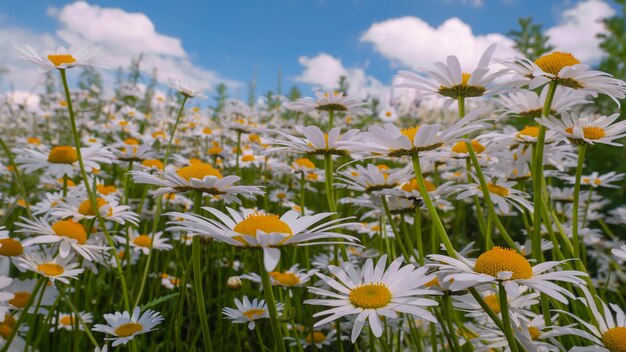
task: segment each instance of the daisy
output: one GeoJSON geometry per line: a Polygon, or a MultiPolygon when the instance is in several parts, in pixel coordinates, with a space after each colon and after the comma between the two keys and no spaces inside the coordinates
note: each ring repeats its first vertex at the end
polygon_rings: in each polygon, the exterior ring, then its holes
{"type": "Polygon", "coordinates": [[[406,168],[402,169],[390,169],[384,165],[380,165],[368,164],[366,168],[358,164],[353,170],[340,171],[337,180],[343,184],[340,185],[349,189],[369,193],[395,187],[410,177],[411,169],[406,168]]]}
{"type": "Polygon", "coordinates": [[[620,80],[613,78],[610,74],[600,71],[590,70],[588,65],[583,64],[570,53],[560,52],[554,52],[542,56],[533,62],[527,58],[517,59],[500,60],[496,61],[506,66],[512,73],[522,77],[517,77],[513,84],[520,86],[528,85],[528,88],[532,90],[554,80],[560,86],[582,91],[590,94],[595,97],[599,93],[605,94],[615,101],[619,105],[619,100],[624,99],[626,90],[626,83],[620,80]]]}
{"type": "MultiPolygon", "coordinates": [[[[78,156],[75,148],[71,146],[56,146],[48,150],[47,148],[39,150],[27,149],[22,150],[22,155],[18,156],[15,160],[19,167],[27,173],[32,173],[38,170],[42,170],[56,178],[60,178],[67,174],[71,176],[79,170],[78,156]]],[[[89,173],[100,169],[100,163],[109,164],[113,162],[114,156],[107,148],[99,145],[93,145],[86,148],[81,148],[82,157],[85,170],[89,173]]]]}
{"type": "MultiPolygon", "coordinates": [[[[236,298],[234,301],[237,308],[224,307],[221,312],[225,315],[225,319],[229,319],[234,323],[248,323],[249,330],[253,330],[256,324],[255,321],[261,319],[266,319],[270,317],[265,300],[259,300],[255,298],[251,302],[247,296],[243,296],[243,302],[236,298]]],[[[282,311],[284,306],[282,303],[277,303],[276,308],[277,312],[282,311]]]]}
{"type": "Polygon", "coordinates": [[[398,157],[406,155],[414,155],[420,152],[433,150],[450,143],[460,138],[465,135],[481,129],[487,126],[487,125],[476,119],[485,112],[479,109],[473,111],[447,128],[439,124],[424,124],[411,128],[401,130],[393,124],[387,123],[383,127],[377,126],[370,127],[367,132],[361,133],[359,139],[342,143],[346,148],[352,152],[367,152],[375,154],[386,155],[390,157],[398,157]]]}
{"type": "MultiPolygon", "coordinates": [[[[541,117],[542,111],[548,92],[548,87],[544,87],[540,94],[526,90],[499,96],[495,100],[503,108],[496,110],[502,117],[508,117],[513,116],[537,118],[541,117]]],[[[575,106],[590,103],[590,101],[584,99],[586,95],[571,89],[561,87],[557,87],[552,101],[550,114],[555,115],[571,109],[575,106]]]]}
{"type": "Polygon", "coordinates": [[[305,136],[305,138],[297,137],[277,130],[273,131],[285,138],[281,140],[276,140],[272,143],[279,146],[268,150],[268,154],[275,151],[281,151],[311,154],[324,154],[345,155],[349,152],[341,146],[344,143],[353,140],[355,136],[360,132],[356,129],[351,129],[342,135],[339,127],[332,128],[327,134],[323,133],[317,126],[308,126],[301,129],[301,131],[305,136]]]}
{"type": "Polygon", "coordinates": [[[4,289],[12,283],[13,279],[9,277],[5,276],[0,276],[0,316],[4,316],[8,311],[8,306],[5,306],[4,302],[10,301],[15,299],[15,295],[13,293],[4,291],[4,289]]]}
{"type": "Polygon", "coordinates": [[[92,330],[115,336],[105,338],[105,340],[113,341],[112,346],[114,347],[121,344],[125,344],[134,339],[135,336],[149,332],[162,322],[163,318],[160,313],[153,310],[147,310],[140,314],[140,307],[135,307],[132,314],[126,311],[122,312],[116,312],[113,314],[104,314],[104,318],[107,322],[107,325],[101,324],[95,324],[92,330]]]}
{"type": "Polygon", "coordinates": [[[501,73],[489,73],[489,66],[492,56],[496,49],[497,45],[492,43],[486,50],[480,58],[477,68],[471,73],[463,72],[459,61],[457,57],[453,55],[448,56],[446,63],[439,62],[435,63],[437,71],[426,71],[427,78],[415,73],[403,70],[398,72],[393,81],[393,89],[402,88],[407,88],[416,89],[417,97],[421,98],[429,96],[440,96],[446,99],[444,106],[445,109],[453,102],[460,97],[478,97],[486,95],[491,95],[501,91],[502,87],[492,85],[493,82],[501,73]]]}
{"type": "Polygon", "coordinates": [[[32,48],[27,45],[22,48],[17,48],[20,53],[20,59],[38,64],[42,72],[47,72],[54,69],[66,69],[74,67],[102,67],[103,59],[98,49],[70,51],[63,47],[59,47],[53,52],[47,52],[42,55],[38,53],[32,48]]]}
{"type": "MultiPolygon", "coordinates": [[[[271,284],[275,286],[279,286],[288,288],[293,287],[300,287],[305,286],[310,279],[318,270],[314,269],[312,270],[300,269],[299,264],[295,264],[285,271],[273,271],[268,273],[270,278],[271,284]]],[[[255,273],[241,275],[240,278],[249,280],[261,284],[262,282],[261,277],[255,273]]]]}
{"type": "MultiPolygon", "coordinates": [[[[128,240],[130,247],[146,255],[150,254],[150,250],[169,250],[174,247],[168,243],[169,239],[162,237],[163,233],[161,231],[157,232],[152,235],[148,234],[141,234],[135,229],[130,229],[128,240]]],[[[127,237],[115,235],[114,238],[118,244],[125,244],[127,241],[127,237]]]]}
{"type": "Polygon", "coordinates": [[[31,252],[18,259],[19,261],[18,265],[24,269],[30,270],[46,277],[52,281],[56,281],[57,280],[66,284],[70,284],[68,278],[77,279],[77,276],[85,270],[80,268],[80,264],[75,262],[71,262],[74,257],[74,253],[71,253],[64,258],[60,256],[53,256],[49,253],[43,252],[31,252]]]}
{"type": "MultiPolygon", "coordinates": [[[[526,193],[513,187],[518,183],[514,181],[507,181],[500,179],[487,177],[486,181],[491,200],[493,203],[497,204],[499,208],[504,214],[508,214],[512,205],[521,212],[523,212],[525,208],[532,212],[533,206],[531,202],[527,200],[530,196],[526,193]]],[[[476,196],[481,198],[484,196],[481,187],[478,183],[471,183],[463,185],[457,185],[457,192],[460,192],[456,198],[460,200],[476,196]]]]}
{"type": "Polygon", "coordinates": [[[89,261],[98,259],[102,256],[101,252],[109,249],[109,247],[103,246],[101,240],[95,239],[91,236],[88,236],[87,230],[81,223],[70,220],[63,220],[57,221],[51,224],[46,220],[41,218],[35,218],[31,220],[21,217],[22,222],[15,222],[21,229],[16,232],[37,234],[38,236],[28,238],[22,242],[25,247],[40,244],[44,244],[59,243],[59,254],[61,258],[68,258],[74,251],[89,261]]]}
{"type": "MultiPolygon", "coordinates": [[[[89,199],[81,201],[79,197],[66,198],[67,200],[56,205],[56,207],[50,211],[50,215],[64,219],[71,218],[75,223],[84,219],[94,219],[96,214],[89,199]]],[[[117,201],[112,199],[108,201],[103,198],[96,198],[96,204],[99,212],[102,218],[106,220],[113,221],[123,226],[127,222],[137,226],[139,220],[138,215],[131,210],[130,206],[124,205],[120,205],[117,201]]]]}
{"type": "MultiPolygon", "coordinates": [[[[314,346],[318,349],[322,350],[326,348],[330,348],[331,345],[336,342],[335,333],[336,335],[336,330],[332,329],[326,333],[322,331],[318,330],[313,331],[308,334],[303,338],[298,339],[298,342],[294,341],[290,342],[290,346],[294,348],[299,344],[303,347],[314,346]]],[[[343,336],[342,336],[342,340],[348,338],[343,336]]],[[[288,338],[291,340],[296,340],[293,338],[288,338]]]]}
{"type": "Polygon", "coordinates": [[[348,218],[344,218],[327,221],[315,226],[319,222],[333,215],[333,213],[322,213],[311,216],[301,216],[298,212],[291,210],[280,216],[268,213],[260,213],[250,209],[242,208],[240,213],[227,206],[228,215],[214,208],[206,207],[202,208],[219,219],[215,220],[195,214],[173,212],[165,214],[175,219],[169,222],[171,230],[181,230],[210,237],[225,243],[239,247],[262,248],[264,255],[264,263],[267,271],[272,271],[278,263],[281,255],[280,246],[297,246],[333,243],[335,242],[309,242],[317,240],[336,238],[354,242],[359,241],[355,237],[334,232],[332,230],[351,225],[345,222],[348,218]]]}
{"type": "Polygon", "coordinates": [[[307,97],[299,99],[294,102],[287,104],[287,108],[291,110],[305,113],[309,113],[315,110],[320,111],[331,111],[344,112],[351,115],[367,115],[372,111],[367,107],[367,103],[360,100],[345,96],[343,92],[331,91],[322,92],[320,91],[315,92],[316,99],[307,97]]]}
{"type": "MultiPolygon", "coordinates": [[[[11,309],[18,310],[24,309],[28,302],[37,285],[38,281],[37,279],[28,279],[24,280],[18,279],[14,279],[12,283],[5,290],[15,296],[8,302],[11,308],[11,309]]],[[[56,301],[59,294],[55,286],[47,285],[41,288],[37,294],[36,300],[39,306],[39,314],[47,314],[47,310],[42,307],[52,306],[56,301]]],[[[35,307],[31,306],[28,313],[34,313],[35,307]]]]}
{"type": "MultiPolygon", "coordinates": [[[[617,174],[614,170],[605,174],[601,175],[597,172],[593,172],[589,175],[583,175],[581,179],[581,185],[585,185],[589,186],[594,189],[600,187],[614,188],[616,189],[621,186],[612,184],[610,182],[618,182],[623,180],[626,174],[622,173],[617,174]]],[[[575,176],[566,175],[562,178],[566,181],[571,184],[575,184],[575,176]]]]}
{"type": "MultiPolygon", "coordinates": [[[[84,331],[84,327],[83,324],[77,324],[78,321],[73,313],[58,313],[58,319],[54,318],[52,321],[50,330],[51,332],[59,329],[63,329],[69,331],[74,331],[77,325],[79,330],[84,331]]],[[[93,317],[92,313],[86,312],[79,312],[81,320],[87,324],[93,322],[93,317]]]]}
{"type": "Polygon", "coordinates": [[[336,278],[332,278],[320,273],[315,274],[337,292],[315,287],[309,287],[309,293],[330,298],[305,300],[305,304],[328,306],[333,308],[316,313],[313,317],[328,316],[316,323],[313,327],[318,327],[345,316],[357,315],[352,329],[351,338],[353,344],[358,337],[367,319],[375,337],[380,337],[383,332],[382,317],[394,319],[398,317],[398,313],[410,314],[431,322],[436,322],[435,318],[425,307],[436,306],[437,302],[431,299],[417,297],[425,295],[435,295],[439,293],[423,286],[433,279],[434,275],[426,275],[427,267],[417,269],[410,264],[401,267],[404,258],[395,259],[385,270],[387,257],[385,253],[374,267],[372,259],[367,260],[362,271],[358,272],[353,266],[347,265],[340,268],[333,265],[327,267],[336,278]]]}
{"type": "Polygon", "coordinates": [[[603,116],[597,117],[591,114],[583,113],[579,114],[573,113],[570,114],[563,112],[560,119],[550,116],[534,119],[540,124],[551,130],[556,131],[569,139],[573,143],[579,145],[601,143],[616,146],[621,146],[623,144],[612,142],[626,136],[626,121],[614,123],[620,116],[620,112],[609,116],[603,116]]]}
{"type": "Polygon", "coordinates": [[[7,257],[17,257],[21,255],[24,251],[23,246],[20,241],[14,238],[9,237],[9,232],[5,230],[5,226],[0,226],[0,257],[4,256],[7,257]]]}
{"type": "Polygon", "coordinates": [[[479,256],[475,261],[458,255],[456,259],[448,256],[434,254],[427,256],[435,263],[429,265],[436,268],[441,273],[448,273],[444,280],[451,282],[451,290],[460,290],[475,286],[479,286],[499,282],[503,284],[510,295],[516,295],[519,291],[519,285],[523,285],[554,298],[567,305],[566,296],[574,298],[573,294],[566,289],[553,283],[552,281],[561,281],[581,286],[585,285],[585,281],[579,277],[588,275],[579,271],[565,270],[546,272],[560,265],[564,261],[547,261],[532,267],[528,260],[514,250],[500,247],[494,247],[479,256]]]}
{"type": "Polygon", "coordinates": [[[212,195],[216,195],[221,197],[230,202],[240,203],[237,195],[260,195],[264,194],[260,187],[252,186],[235,186],[234,184],[242,178],[232,175],[223,177],[221,173],[209,164],[203,163],[196,163],[180,168],[175,171],[171,169],[153,175],[142,171],[131,171],[130,173],[136,183],[163,186],[154,192],[155,195],[159,195],[177,192],[185,192],[191,190],[195,190],[212,195]]]}
{"type": "Polygon", "coordinates": [[[194,86],[186,82],[172,78],[168,79],[170,86],[184,96],[188,98],[198,98],[205,99],[206,97],[204,89],[194,86]]]}

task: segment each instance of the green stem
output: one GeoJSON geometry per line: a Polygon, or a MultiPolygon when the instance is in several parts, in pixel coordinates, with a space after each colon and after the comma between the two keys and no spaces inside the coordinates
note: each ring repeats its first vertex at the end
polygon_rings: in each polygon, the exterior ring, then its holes
{"type": "Polygon", "coordinates": [[[513,334],[512,329],[508,306],[507,294],[504,285],[500,281],[499,286],[499,303],[501,310],[503,328],[504,328],[503,332],[505,333],[509,346],[512,352],[518,352],[517,345],[515,338],[513,334]]]}
{"type": "Polygon", "coordinates": [[[584,158],[586,150],[586,144],[581,144],[578,148],[578,160],[577,164],[575,180],[574,193],[572,216],[572,242],[574,254],[574,258],[580,259],[580,251],[579,236],[578,232],[579,228],[579,202],[581,182],[582,172],[583,167],[584,163],[584,158]]]}
{"type": "Polygon", "coordinates": [[[95,210],[94,213],[111,249],[113,253],[113,257],[116,263],[116,267],[117,275],[120,281],[125,311],[130,311],[130,303],[127,285],[122,269],[120,261],[117,255],[115,243],[109,233],[105,222],[100,213],[97,203],[96,196],[89,183],[82,156],[80,136],[77,129],[74,111],[71,96],[67,82],[66,73],[65,69],[59,69],[66,97],[72,133],[75,142],[76,152],[82,179],[91,204],[91,208],[95,210]]]}
{"type": "Polygon", "coordinates": [[[18,168],[13,157],[13,155],[8,147],[5,143],[1,137],[0,140],[0,145],[9,159],[9,162],[13,169],[16,178],[16,182],[18,185],[19,190],[24,201],[25,205],[28,215],[28,217],[32,219],[32,215],[30,207],[30,204],[28,200],[28,196],[23,180],[21,173],[18,168]]]}
{"type": "Polygon", "coordinates": [[[57,285],[57,288],[60,294],[75,316],[79,321],[83,327],[85,332],[92,343],[95,347],[100,347],[97,341],[92,334],[89,327],[84,320],[80,314],[80,313],[73,304],[69,298],[65,295],[64,289],[61,285],[57,285]]]}
{"type": "MultiPolygon", "coordinates": [[[[199,235],[193,236],[192,245],[193,285],[195,292],[197,305],[201,326],[205,349],[207,351],[212,351],[211,335],[209,329],[204,298],[201,265],[201,256],[200,239],[199,235]]],[[[201,214],[202,196],[202,191],[195,191],[194,196],[194,212],[199,215],[201,214]]]]}
{"type": "MultiPolygon", "coordinates": [[[[333,180],[333,174],[334,172],[332,154],[324,154],[325,180],[325,187],[328,204],[330,210],[333,214],[333,220],[338,219],[338,213],[337,208],[334,197],[333,180]]],[[[345,245],[341,244],[336,246],[338,246],[341,252],[343,260],[346,262],[348,261],[348,257],[345,245]]],[[[336,230],[339,232],[342,230],[338,229],[336,230]]]]}
{"type": "Polygon", "coordinates": [[[267,305],[269,312],[271,326],[275,342],[275,347],[281,352],[286,352],[286,350],[282,334],[281,328],[279,324],[278,316],[275,299],[274,298],[273,290],[267,270],[265,269],[263,257],[264,255],[262,250],[258,250],[258,257],[259,271],[261,276],[263,289],[265,296],[267,305]]]}
{"type": "Polygon", "coordinates": [[[183,100],[182,102],[176,118],[175,123],[170,133],[170,138],[169,138],[163,163],[164,165],[164,169],[165,171],[165,166],[167,166],[168,160],[171,152],[171,148],[177,127],[179,123],[183,113],[185,104],[189,97],[187,95],[183,95],[183,100]]]}
{"type": "MultiPolygon", "coordinates": [[[[542,198],[542,192],[544,179],[543,172],[543,159],[545,139],[546,129],[543,125],[540,125],[535,150],[532,177],[533,175],[533,217],[532,256],[539,263],[543,262],[543,257],[541,249],[541,216],[542,198]]],[[[549,86],[547,96],[542,111],[542,117],[548,116],[550,112],[553,99],[558,85],[556,81],[552,81],[549,86]]],[[[556,242],[554,245],[557,246],[556,242]]],[[[549,219],[544,220],[549,221],[549,219]]]]}
{"type": "Polygon", "coordinates": [[[37,295],[44,284],[48,280],[44,277],[41,277],[38,281],[29,298],[22,310],[22,313],[12,328],[10,336],[7,338],[5,338],[4,346],[0,352],[7,352],[21,325],[27,316],[30,316],[27,313],[34,302],[37,295]]]}

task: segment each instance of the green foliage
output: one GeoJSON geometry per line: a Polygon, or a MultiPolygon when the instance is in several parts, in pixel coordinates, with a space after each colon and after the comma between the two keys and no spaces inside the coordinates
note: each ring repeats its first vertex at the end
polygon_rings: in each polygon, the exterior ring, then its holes
{"type": "Polygon", "coordinates": [[[532,24],[532,17],[520,18],[518,21],[520,28],[519,30],[512,30],[507,34],[515,41],[515,48],[519,51],[526,57],[532,60],[534,60],[545,53],[554,49],[554,47],[549,44],[548,45],[549,37],[543,33],[541,24],[532,24]]]}

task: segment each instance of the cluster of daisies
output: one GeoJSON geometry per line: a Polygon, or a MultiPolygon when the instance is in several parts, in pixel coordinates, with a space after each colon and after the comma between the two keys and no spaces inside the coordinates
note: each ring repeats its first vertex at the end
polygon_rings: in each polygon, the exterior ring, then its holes
{"type": "Polygon", "coordinates": [[[171,78],[167,94],[130,76],[108,96],[95,84],[67,82],[66,70],[83,67],[86,78],[104,65],[101,52],[60,50],[41,54],[26,46],[20,57],[37,65],[64,89],[43,94],[36,108],[5,100],[0,108],[3,155],[0,170],[0,350],[190,350],[303,351],[307,350],[524,351],[626,351],[626,243],[626,205],[609,201],[602,194],[624,190],[624,174],[614,171],[602,174],[585,166],[597,145],[621,148],[626,126],[619,113],[600,115],[594,111],[593,99],[604,94],[618,105],[626,96],[626,83],[581,63],[571,53],[553,52],[533,61],[525,58],[494,60],[495,44],[487,49],[472,72],[465,72],[455,55],[423,72],[400,71],[393,81],[392,100],[373,111],[370,103],[338,91],[318,91],[312,99],[268,95],[251,105],[221,96],[213,107],[201,109],[204,90],[171,78]],[[429,113],[419,109],[425,101],[435,105],[429,113]]]}

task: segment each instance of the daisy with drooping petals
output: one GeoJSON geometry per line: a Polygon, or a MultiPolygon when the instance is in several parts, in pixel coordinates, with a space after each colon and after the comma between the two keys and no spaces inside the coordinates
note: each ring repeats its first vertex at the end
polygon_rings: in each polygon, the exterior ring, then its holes
{"type": "MultiPolygon", "coordinates": [[[[47,148],[38,150],[30,149],[23,150],[21,154],[14,160],[25,173],[31,173],[43,169],[46,173],[51,175],[56,178],[61,178],[66,174],[71,176],[79,170],[78,156],[75,148],[71,146],[56,146],[48,150],[47,148]]],[[[84,166],[87,172],[92,172],[100,169],[100,163],[107,164],[111,164],[115,158],[113,154],[105,147],[98,145],[93,145],[86,148],[81,148],[81,152],[84,166]]]]}
{"type": "Polygon", "coordinates": [[[70,284],[68,278],[77,279],[77,276],[85,270],[79,267],[79,263],[73,262],[74,254],[70,253],[67,257],[55,256],[49,253],[43,252],[29,252],[19,259],[19,266],[23,268],[37,273],[46,277],[53,282],[57,280],[66,284],[70,284]]]}
{"type": "Polygon", "coordinates": [[[279,146],[268,150],[268,152],[280,151],[304,153],[309,154],[324,154],[345,155],[349,152],[342,147],[342,144],[353,139],[357,135],[359,131],[355,129],[349,130],[345,134],[341,135],[341,129],[337,127],[333,128],[326,134],[321,131],[317,126],[308,126],[301,129],[306,138],[297,137],[280,131],[273,131],[286,138],[282,140],[275,140],[274,143],[279,146]]]}
{"type": "Polygon", "coordinates": [[[554,284],[552,281],[561,281],[582,286],[587,283],[581,277],[588,275],[580,271],[564,270],[547,272],[563,263],[563,261],[547,261],[532,267],[528,260],[514,250],[500,247],[495,247],[483,253],[475,261],[457,254],[457,258],[435,254],[427,256],[435,263],[429,264],[440,273],[447,273],[445,281],[451,282],[450,287],[453,291],[492,283],[501,282],[509,294],[514,295],[519,292],[519,285],[523,285],[549,296],[567,305],[567,297],[574,298],[573,294],[565,288],[554,284]]]}
{"type": "Polygon", "coordinates": [[[195,163],[175,170],[169,169],[155,175],[140,171],[134,171],[130,172],[133,178],[136,183],[163,186],[154,192],[155,195],[160,195],[168,193],[183,192],[191,190],[195,190],[212,195],[219,196],[229,202],[241,203],[237,195],[261,195],[263,192],[260,187],[252,186],[234,186],[234,184],[242,178],[232,175],[223,177],[219,171],[209,164],[203,163],[195,163]]]}
{"type": "Polygon", "coordinates": [[[465,135],[481,129],[487,126],[482,120],[477,120],[480,115],[484,114],[484,110],[478,109],[468,114],[456,122],[452,126],[445,128],[439,124],[424,124],[411,128],[401,130],[393,124],[387,123],[383,127],[375,126],[370,127],[368,131],[360,134],[358,140],[348,141],[342,143],[346,148],[352,152],[367,152],[375,154],[386,155],[390,157],[398,157],[406,155],[414,155],[419,152],[437,149],[445,144],[453,142],[465,135]]]}
{"type": "Polygon", "coordinates": [[[113,341],[112,346],[114,347],[121,344],[125,344],[134,339],[135,336],[149,332],[162,322],[163,318],[160,313],[153,310],[147,310],[140,314],[140,307],[135,307],[131,315],[129,312],[116,312],[113,314],[104,314],[104,318],[107,322],[107,325],[101,324],[95,324],[92,330],[115,336],[113,337],[106,337],[105,340],[113,341]]]}
{"type": "Polygon", "coordinates": [[[332,230],[351,225],[345,222],[348,218],[343,218],[327,221],[315,226],[319,222],[333,215],[333,213],[322,213],[311,216],[302,216],[297,212],[292,210],[288,211],[281,216],[267,213],[260,213],[250,209],[241,208],[241,213],[227,207],[228,215],[214,208],[204,207],[203,209],[217,217],[219,221],[194,214],[173,212],[165,214],[173,218],[170,222],[169,230],[182,230],[199,235],[211,237],[228,244],[240,247],[261,248],[264,253],[264,263],[267,271],[272,271],[278,263],[281,255],[280,247],[293,245],[297,246],[319,244],[327,244],[336,242],[309,242],[324,239],[341,239],[351,242],[359,242],[355,237],[334,232],[332,230]]]}
{"type": "Polygon", "coordinates": [[[626,121],[614,123],[620,116],[618,112],[609,116],[603,116],[597,117],[593,115],[584,113],[578,114],[572,112],[570,114],[563,112],[560,119],[552,116],[550,116],[534,119],[540,124],[563,135],[574,144],[593,144],[598,143],[616,146],[622,146],[622,144],[612,142],[626,136],[626,121]]]}
{"type": "Polygon", "coordinates": [[[457,57],[453,55],[447,56],[447,63],[437,62],[435,65],[438,71],[426,71],[428,78],[412,72],[403,70],[398,72],[393,81],[393,88],[409,88],[417,90],[417,98],[435,95],[446,98],[445,107],[447,108],[453,102],[460,97],[464,97],[468,98],[494,94],[501,91],[501,87],[492,84],[495,79],[499,76],[498,72],[494,73],[490,73],[489,66],[491,58],[497,47],[497,44],[492,44],[485,51],[481,57],[476,69],[472,73],[463,72],[459,61],[457,57]]]}
{"type": "Polygon", "coordinates": [[[522,77],[516,77],[512,84],[519,86],[523,86],[528,85],[528,88],[532,90],[545,84],[552,81],[556,81],[558,85],[588,93],[595,97],[599,93],[605,94],[615,101],[619,105],[619,100],[624,99],[626,90],[626,82],[613,78],[610,74],[600,71],[590,70],[589,66],[582,63],[570,53],[560,52],[554,52],[542,56],[534,61],[524,58],[520,59],[496,60],[505,66],[513,73],[522,77]]]}
{"type": "MultiPolygon", "coordinates": [[[[236,298],[234,301],[237,308],[224,307],[221,312],[225,315],[225,319],[229,319],[234,323],[248,323],[248,329],[253,330],[256,325],[256,320],[265,319],[269,318],[269,312],[265,300],[259,300],[256,298],[250,301],[248,297],[244,296],[242,301],[236,298]]],[[[277,312],[281,312],[284,306],[282,303],[277,303],[276,308],[277,312]]]]}
{"type": "Polygon", "coordinates": [[[351,115],[365,115],[370,113],[371,111],[367,106],[366,102],[346,96],[343,92],[331,91],[323,92],[317,91],[315,93],[316,99],[308,97],[302,98],[288,104],[287,107],[292,110],[307,113],[315,110],[320,111],[331,111],[344,112],[351,115]]]}
{"type": "Polygon", "coordinates": [[[174,78],[170,78],[168,79],[170,87],[176,90],[181,94],[188,98],[199,98],[203,99],[207,97],[206,96],[203,88],[199,88],[188,83],[174,78]]]}
{"type": "Polygon", "coordinates": [[[328,316],[316,323],[313,327],[318,327],[327,323],[348,315],[357,315],[352,330],[351,337],[352,343],[356,341],[367,319],[374,336],[380,337],[383,332],[382,317],[393,318],[398,317],[398,313],[410,314],[431,322],[436,322],[435,317],[428,311],[426,307],[436,306],[437,302],[431,299],[419,298],[419,296],[440,294],[439,292],[426,288],[425,284],[432,280],[435,275],[426,275],[427,267],[417,268],[410,264],[402,266],[403,258],[396,259],[385,269],[387,257],[385,253],[374,267],[372,259],[367,260],[362,271],[358,272],[352,265],[346,265],[341,268],[332,265],[327,268],[337,279],[331,278],[320,273],[315,274],[337,292],[315,287],[309,287],[309,293],[329,298],[305,300],[305,304],[328,306],[333,308],[316,313],[313,317],[328,316]]]}
{"type": "Polygon", "coordinates": [[[42,55],[36,52],[36,51],[28,45],[22,48],[17,48],[20,52],[20,59],[32,62],[39,65],[41,71],[46,72],[55,69],[66,69],[74,67],[102,67],[103,59],[98,49],[70,51],[63,47],[57,48],[55,52],[49,52],[42,55]]]}
{"type": "Polygon", "coordinates": [[[61,258],[67,258],[74,251],[87,260],[90,261],[96,260],[102,257],[102,252],[110,248],[102,245],[102,241],[98,240],[90,240],[86,229],[81,223],[70,220],[63,220],[57,221],[51,224],[46,220],[41,218],[36,218],[32,220],[21,217],[22,222],[17,222],[16,225],[22,228],[16,232],[37,234],[38,236],[28,238],[23,241],[23,246],[27,247],[38,244],[44,244],[59,243],[59,254],[61,258]]]}
{"type": "MultiPolygon", "coordinates": [[[[619,185],[611,184],[611,182],[616,182],[620,181],[624,179],[625,173],[617,173],[613,171],[601,175],[597,172],[593,171],[590,175],[583,175],[581,179],[581,185],[589,186],[592,188],[604,187],[609,188],[614,188],[616,189],[620,187],[619,185]]],[[[571,184],[575,184],[575,176],[565,175],[567,176],[562,176],[564,180],[571,184]]]]}

